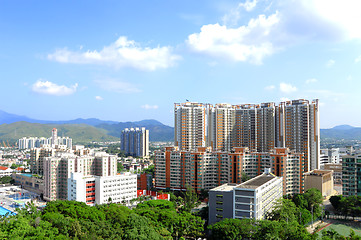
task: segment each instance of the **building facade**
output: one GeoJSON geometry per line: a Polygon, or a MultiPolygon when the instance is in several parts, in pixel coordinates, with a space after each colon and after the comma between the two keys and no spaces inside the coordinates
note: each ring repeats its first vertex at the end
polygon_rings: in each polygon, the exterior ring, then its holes
{"type": "Polygon", "coordinates": [[[93,155],[79,156],[72,153],[58,153],[56,156],[44,158],[44,200],[51,201],[58,199],[68,199],[68,180],[71,176],[72,173],[80,173],[86,176],[92,175],[99,176],[115,176],[117,172],[117,161],[116,156],[109,155],[105,153],[97,153],[93,155]]]}
{"type": "Polygon", "coordinates": [[[319,190],[321,192],[322,196],[327,197],[332,195],[334,190],[333,171],[331,170],[313,170],[313,171],[305,173],[305,190],[307,190],[311,188],[315,188],[319,190]]]}
{"type": "Polygon", "coordinates": [[[283,178],[271,174],[269,168],[266,172],[241,184],[225,184],[213,189],[209,190],[209,224],[213,224],[226,218],[251,218],[259,220],[264,219],[268,213],[272,210],[277,199],[282,198],[283,194],[283,178]]]}
{"type": "Polygon", "coordinates": [[[291,151],[287,148],[275,148],[268,152],[263,153],[251,151],[244,147],[234,148],[232,152],[213,151],[209,148],[200,147],[195,151],[181,151],[176,147],[168,147],[163,151],[156,151],[155,156],[155,187],[159,189],[180,190],[185,190],[187,185],[191,186],[199,193],[202,189],[208,190],[227,183],[241,184],[242,172],[253,178],[263,173],[265,169],[270,168],[273,174],[284,178],[283,189],[284,194],[291,194],[302,193],[304,190],[303,168],[304,164],[304,155],[291,151]]]}
{"type": "Polygon", "coordinates": [[[68,180],[68,200],[73,200],[85,203],[92,206],[96,204],[113,203],[118,203],[129,204],[129,201],[137,197],[137,174],[124,173],[119,175],[109,176],[103,176],[85,175],[82,173],[71,173],[71,177],[68,180]]]}
{"type": "Polygon", "coordinates": [[[126,155],[136,157],[148,157],[149,155],[149,131],[144,128],[124,128],[126,129],[122,130],[121,137],[121,150],[124,151],[126,155]]]}
{"type": "Polygon", "coordinates": [[[349,196],[356,195],[361,196],[361,155],[359,154],[355,154],[351,155],[347,155],[342,157],[342,194],[345,196],[349,196]]]}
{"type": "Polygon", "coordinates": [[[282,102],[278,105],[274,103],[248,104],[235,105],[225,104],[217,104],[214,106],[209,104],[185,102],[187,103],[176,103],[174,108],[175,120],[175,145],[182,151],[195,151],[200,147],[211,147],[217,151],[230,151],[236,147],[247,147],[252,151],[263,152],[267,152],[276,147],[285,147],[304,155],[305,161],[303,168],[304,172],[320,168],[320,137],[318,100],[310,101],[302,99],[282,102]]]}
{"type": "Polygon", "coordinates": [[[68,149],[72,149],[72,139],[68,137],[58,137],[56,128],[55,127],[52,131],[52,136],[49,138],[39,137],[41,138],[35,137],[24,137],[18,140],[18,147],[20,150],[25,149],[39,148],[46,145],[54,148],[57,146],[68,149]]]}

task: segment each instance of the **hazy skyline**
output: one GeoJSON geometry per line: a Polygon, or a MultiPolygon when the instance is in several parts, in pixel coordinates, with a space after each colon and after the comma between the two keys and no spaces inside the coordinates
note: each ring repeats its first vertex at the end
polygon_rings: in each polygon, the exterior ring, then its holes
{"type": "Polygon", "coordinates": [[[321,128],[329,128],[342,123],[360,127],[361,111],[361,35],[361,2],[357,0],[301,0],[199,1],[63,1],[59,2],[39,1],[0,1],[0,77],[2,84],[0,109],[10,113],[46,120],[64,120],[95,117],[104,120],[123,121],[137,121],[145,119],[155,119],[173,127],[173,103],[189,100],[194,102],[239,104],[246,103],[279,102],[286,99],[320,99],[320,114],[321,128]]]}

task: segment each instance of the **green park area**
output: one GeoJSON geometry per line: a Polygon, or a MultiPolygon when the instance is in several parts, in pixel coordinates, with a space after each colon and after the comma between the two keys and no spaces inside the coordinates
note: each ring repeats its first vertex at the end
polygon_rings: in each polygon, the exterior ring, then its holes
{"type": "Polygon", "coordinates": [[[360,236],[361,238],[361,224],[358,222],[335,222],[337,223],[333,223],[324,228],[322,228],[322,230],[318,232],[319,237],[321,240],[322,232],[322,231],[335,232],[342,236],[346,237],[350,236],[351,231],[352,229],[356,236],[360,236]]]}

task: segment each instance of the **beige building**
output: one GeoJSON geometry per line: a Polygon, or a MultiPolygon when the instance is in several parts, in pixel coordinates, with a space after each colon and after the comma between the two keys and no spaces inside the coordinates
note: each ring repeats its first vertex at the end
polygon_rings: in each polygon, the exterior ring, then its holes
{"type": "Polygon", "coordinates": [[[342,184],[342,163],[327,163],[323,165],[325,171],[326,170],[332,170],[333,172],[333,176],[334,184],[342,184]]]}
{"type": "Polygon", "coordinates": [[[331,170],[313,170],[313,171],[305,173],[304,177],[305,181],[305,190],[312,188],[315,188],[319,190],[322,194],[322,196],[326,197],[332,195],[333,193],[333,171],[331,170]]]}
{"type": "Polygon", "coordinates": [[[71,153],[59,153],[58,156],[44,158],[44,200],[51,201],[61,199],[65,200],[68,196],[68,178],[70,178],[72,173],[81,173],[84,175],[109,176],[113,176],[117,174],[117,157],[100,152],[91,156],[78,156],[71,153]]]}

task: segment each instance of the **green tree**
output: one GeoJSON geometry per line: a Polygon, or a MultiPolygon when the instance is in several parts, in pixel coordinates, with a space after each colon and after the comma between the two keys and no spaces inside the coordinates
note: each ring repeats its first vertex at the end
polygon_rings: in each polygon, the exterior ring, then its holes
{"type": "Polygon", "coordinates": [[[246,173],[242,171],[241,174],[241,181],[243,182],[247,181],[251,179],[246,173]]]}
{"type": "Polygon", "coordinates": [[[155,165],[152,165],[147,168],[143,169],[142,173],[151,174],[154,179],[155,173],[155,165]]]}
{"type": "Polygon", "coordinates": [[[271,220],[280,221],[282,220],[288,222],[296,221],[298,218],[297,214],[299,213],[298,209],[292,200],[283,198],[278,200],[277,201],[272,212],[267,217],[271,220]]]}
{"type": "Polygon", "coordinates": [[[338,196],[331,196],[329,200],[333,207],[336,211],[340,211],[341,204],[341,200],[345,198],[345,197],[341,195],[336,195],[338,196]]]}
{"type": "Polygon", "coordinates": [[[238,240],[245,238],[246,239],[253,239],[253,233],[257,232],[258,226],[253,219],[225,219],[223,220],[207,227],[209,228],[207,229],[211,230],[211,239],[218,240],[227,240],[231,239],[238,240]]]}
{"type": "Polygon", "coordinates": [[[198,203],[198,198],[197,194],[193,188],[189,185],[187,185],[186,188],[186,190],[183,195],[183,203],[182,210],[188,212],[190,212],[198,203]]]}
{"type": "Polygon", "coordinates": [[[303,195],[305,200],[307,201],[307,210],[311,212],[313,211],[313,214],[314,218],[321,216],[322,212],[321,203],[322,205],[323,199],[321,192],[318,189],[314,188],[313,188],[306,190],[306,191],[303,195]]]}
{"type": "Polygon", "coordinates": [[[117,162],[117,172],[120,173],[124,171],[124,167],[122,163],[123,162],[117,162]]]}

